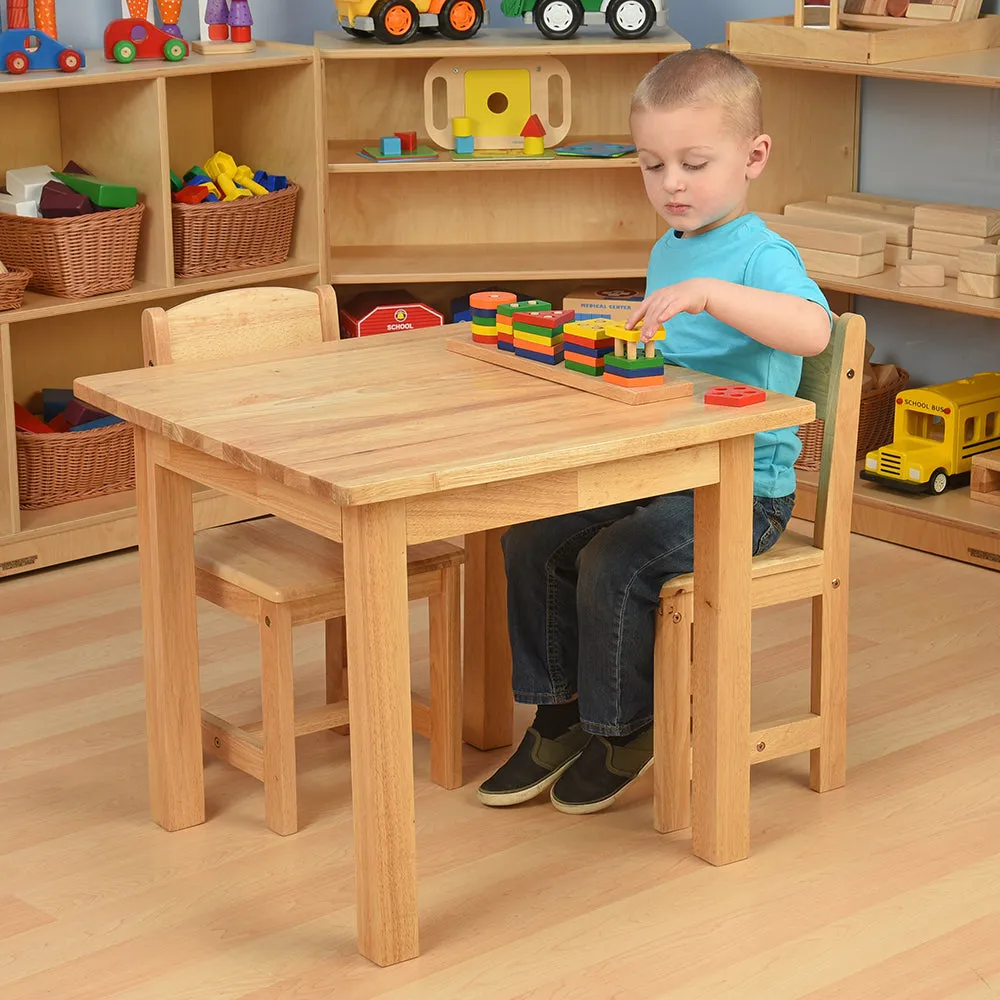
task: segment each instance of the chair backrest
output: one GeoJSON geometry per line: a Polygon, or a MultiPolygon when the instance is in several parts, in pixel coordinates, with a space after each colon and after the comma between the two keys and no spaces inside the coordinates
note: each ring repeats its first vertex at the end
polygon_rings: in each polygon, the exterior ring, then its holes
{"type": "Polygon", "coordinates": [[[340,333],[336,294],[330,285],[322,285],[310,290],[269,286],[234,289],[206,295],[180,304],[167,310],[157,307],[146,309],[142,315],[142,338],[144,363],[148,366],[183,362],[243,358],[278,348],[303,346],[339,339],[340,333]]]}
{"type": "Polygon", "coordinates": [[[856,468],[857,438],[866,335],[865,319],[857,314],[844,313],[836,320],[827,348],[817,356],[805,358],[798,396],[814,401],[817,418],[824,420],[824,428],[814,527],[814,545],[824,550],[834,544],[848,548],[856,468]]]}

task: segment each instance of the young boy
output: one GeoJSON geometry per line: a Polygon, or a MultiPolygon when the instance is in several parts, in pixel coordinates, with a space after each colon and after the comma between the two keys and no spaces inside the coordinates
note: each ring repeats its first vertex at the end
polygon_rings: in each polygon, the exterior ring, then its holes
{"type": "MultiPolygon", "coordinates": [[[[515,700],[537,706],[534,720],[514,754],[478,789],[481,802],[500,807],[527,801],[551,786],[551,802],[564,813],[588,813],[604,809],[652,763],[654,619],[663,582],[693,570],[693,493],[688,491],[517,525],[503,535],[515,700]]],[[[651,249],[645,300],[633,311],[628,326],[641,324],[645,340],[663,323],[668,334],[661,350],[667,362],[791,395],[798,391],[803,357],[822,353],[828,342],[833,318],[822,292],[807,275],[797,250],[746,209],[749,185],[764,170],[772,141],[763,131],[759,80],[743,63],[720,50],[695,50],[673,55],[658,64],[641,82],[632,100],[631,125],[648,199],[671,228],[651,249]]],[[[752,553],[769,550],[786,527],[794,502],[794,464],[802,447],[793,428],[755,436],[752,553]]]]}

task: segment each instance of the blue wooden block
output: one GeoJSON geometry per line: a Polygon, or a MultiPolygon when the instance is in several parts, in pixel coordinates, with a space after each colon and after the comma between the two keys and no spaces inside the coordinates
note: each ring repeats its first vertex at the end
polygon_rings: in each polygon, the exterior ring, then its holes
{"type": "Polygon", "coordinates": [[[455,151],[459,154],[472,154],[474,151],[474,136],[455,136],[455,151]]]}
{"type": "Polygon", "coordinates": [[[564,359],[563,351],[557,351],[554,357],[515,347],[514,352],[516,356],[540,362],[545,364],[552,365],[561,364],[564,359]]]}
{"type": "Polygon", "coordinates": [[[122,422],[122,418],[113,415],[110,415],[82,424],[70,428],[71,432],[85,431],[114,425],[122,422]]]}
{"type": "Polygon", "coordinates": [[[401,139],[397,136],[384,136],[380,138],[380,153],[384,156],[402,156],[402,150],[401,139]]]}
{"type": "Polygon", "coordinates": [[[73,397],[72,389],[48,388],[42,390],[43,408],[43,420],[47,423],[60,413],[64,411],[73,397]]]}
{"type": "MultiPolygon", "coordinates": [[[[287,177],[283,175],[269,175],[265,170],[257,170],[254,175],[255,182],[266,188],[268,191],[273,193],[284,189],[288,187],[287,177]]],[[[205,200],[212,200],[211,198],[205,200]]]]}

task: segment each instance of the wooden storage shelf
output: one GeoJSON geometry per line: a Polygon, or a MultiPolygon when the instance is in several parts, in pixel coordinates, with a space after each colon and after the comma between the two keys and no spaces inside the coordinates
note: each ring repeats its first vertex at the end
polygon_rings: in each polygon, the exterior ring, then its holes
{"type": "Polygon", "coordinates": [[[812,271],[808,272],[820,286],[825,289],[954,312],[1000,319],[1000,298],[994,299],[961,294],[957,290],[957,279],[946,277],[944,287],[924,287],[902,288],[897,285],[896,267],[891,267],[878,274],[861,278],[849,278],[812,271]]]}
{"type": "MultiPolygon", "coordinates": [[[[612,158],[596,158],[558,155],[554,158],[540,159],[527,157],[504,160],[488,160],[458,161],[451,159],[450,150],[441,150],[426,140],[418,140],[435,148],[439,154],[438,160],[410,162],[404,160],[375,163],[359,156],[358,151],[364,146],[378,145],[378,137],[368,139],[332,141],[328,143],[329,173],[377,173],[463,171],[568,170],[637,169],[638,159],[634,153],[612,158]]],[[[631,143],[630,136],[577,136],[570,134],[561,145],[582,142],[631,143]]]]}
{"type": "MultiPolygon", "coordinates": [[[[43,387],[69,386],[77,375],[140,366],[140,312],[153,303],[168,305],[215,290],[279,282],[307,287],[325,279],[324,228],[326,164],[319,133],[321,95],[315,50],[311,47],[261,42],[254,53],[217,59],[194,55],[177,64],[148,59],[124,66],[104,61],[102,52],[87,52],[88,66],[77,73],[0,74],[0,118],[18,125],[0,132],[0,175],[12,167],[46,163],[58,170],[69,158],[110,179],[137,185],[145,209],[134,283],[128,290],[75,301],[27,291],[22,308],[0,314],[0,577],[134,545],[137,537],[134,494],[126,493],[33,511],[19,509],[13,402],[27,403],[43,387]],[[174,277],[169,169],[182,174],[218,149],[226,149],[243,162],[289,176],[300,188],[290,258],[277,265],[181,279],[174,277]]],[[[256,511],[209,491],[198,490],[195,516],[200,527],[254,515],[256,511]]]]}
{"type": "Polygon", "coordinates": [[[436,161],[376,163],[357,156],[363,145],[377,145],[380,136],[410,129],[425,136],[424,82],[428,69],[442,57],[466,62],[508,56],[514,65],[545,55],[561,60],[570,76],[572,117],[568,135],[558,145],[584,141],[629,142],[628,115],[631,94],[642,77],[666,55],[691,48],[687,41],[672,31],[655,31],[640,40],[622,40],[606,30],[585,29],[569,41],[553,42],[534,30],[492,27],[462,44],[428,34],[404,46],[389,46],[350,37],[340,29],[316,33],[326,106],[325,147],[327,153],[329,277],[344,301],[365,287],[418,286],[423,300],[440,305],[483,285],[518,282],[519,290],[551,294],[584,280],[642,278],[661,225],[645,197],[635,154],[609,159],[558,156],[543,160],[453,161],[445,150],[436,161]]]}
{"type": "Polygon", "coordinates": [[[603,244],[565,243],[434,245],[343,247],[331,248],[330,280],[335,283],[366,284],[406,282],[494,281],[626,278],[645,277],[652,239],[603,244]]]}
{"type": "MultiPolygon", "coordinates": [[[[852,532],[994,570],[1000,571],[1000,507],[972,500],[967,486],[950,489],[940,496],[901,493],[858,478],[855,484],[852,514],[852,532]]],[[[811,520],[815,512],[817,473],[797,471],[798,488],[795,516],[811,520]]]]}
{"type": "MultiPolygon", "coordinates": [[[[793,201],[824,200],[829,192],[857,190],[858,135],[860,126],[860,77],[874,77],[1000,89],[1000,47],[880,64],[849,63],[741,52],[738,56],[757,71],[763,82],[770,129],[775,130],[772,157],[766,172],[751,192],[751,210],[781,214],[785,205],[793,201]],[[849,111],[850,121],[831,124],[831,117],[849,111]]],[[[854,491],[852,527],[858,533],[1000,571],[1000,508],[971,500],[968,488],[955,488],[938,497],[900,493],[859,478],[854,491]]],[[[1000,319],[1000,301],[958,294],[955,279],[947,279],[944,288],[900,288],[896,281],[897,268],[890,266],[877,275],[856,279],[810,271],[838,311],[854,308],[853,296],[861,295],[947,311],[1000,319]]],[[[798,471],[797,516],[814,517],[816,475],[798,471]]],[[[1000,18],[990,17],[996,30],[994,46],[1000,41],[1000,18]]],[[[877,330],[869,334],[877,346],[877,330]]]]}

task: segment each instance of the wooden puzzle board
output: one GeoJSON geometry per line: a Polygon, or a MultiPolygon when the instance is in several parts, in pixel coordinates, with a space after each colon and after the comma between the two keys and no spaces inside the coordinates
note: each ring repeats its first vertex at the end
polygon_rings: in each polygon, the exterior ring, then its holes
{"type": "Polygon", "coordinates": [[[664,401],[693,395],[693,386],[690,380],[665,376],[663,386],[630,389],[607,382],[601,377],[587,375],[567,368],[561,364],[549,365],[500,350],[494,346],[474,342],[469,333],[447,339],[446,344],[449,351],[577,389],[632,405],[664,401]]]}

